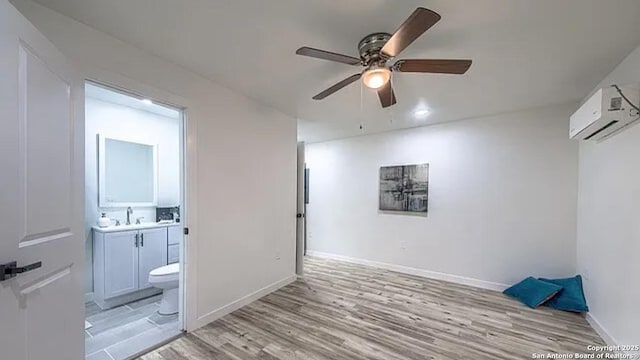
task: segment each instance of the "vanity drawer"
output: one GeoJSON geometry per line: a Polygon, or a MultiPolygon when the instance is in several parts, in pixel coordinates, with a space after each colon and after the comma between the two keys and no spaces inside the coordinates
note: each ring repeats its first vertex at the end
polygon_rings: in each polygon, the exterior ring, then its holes
{"type": "Polygon", "coordinates": [[[179,244],[168,245],[168,264],[170,264],[175,263],[179,261],[179,244]]]}
{"type": "Polygon", "coordinates": [[[182,236],[183,228],[180,226],[169,226],[168,229],[168,244],[171,245],[179,244],[182,236]]]}

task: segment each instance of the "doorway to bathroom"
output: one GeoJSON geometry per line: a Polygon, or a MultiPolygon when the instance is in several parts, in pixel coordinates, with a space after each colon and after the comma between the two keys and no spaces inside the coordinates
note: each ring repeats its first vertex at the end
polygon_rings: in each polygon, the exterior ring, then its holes
{"type": "Polygon", "coordinates": [[[150,98],[87,80],[85,87],[85,243],[86,247],[85,306],[86,311],[85,332],[85,359],[127,359],[180,335],[184,328],[184,281],[183,277],[185,220],[185,125],[184,110],[150,98]]]}

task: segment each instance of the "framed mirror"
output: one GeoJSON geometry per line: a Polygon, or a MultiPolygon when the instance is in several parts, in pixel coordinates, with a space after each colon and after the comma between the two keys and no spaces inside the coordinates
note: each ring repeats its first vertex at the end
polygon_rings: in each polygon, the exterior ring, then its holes
{"type": "Polygon", "coordinates": [[[157,206],[157,145],[112,138],[98,134],[99,178],[99,207],[134,207],[157,206]]]}

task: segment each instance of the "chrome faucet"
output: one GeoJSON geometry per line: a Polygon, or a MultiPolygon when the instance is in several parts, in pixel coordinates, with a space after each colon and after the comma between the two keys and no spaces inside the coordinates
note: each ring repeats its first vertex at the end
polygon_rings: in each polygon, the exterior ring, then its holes
{"type": "Polygon", "coordinates": [[[130,207],[128,207],[127,210],[127,214],[126,225],[131,225],[130,216],[132,213],[133,215],[133,209],[130,207]]]}

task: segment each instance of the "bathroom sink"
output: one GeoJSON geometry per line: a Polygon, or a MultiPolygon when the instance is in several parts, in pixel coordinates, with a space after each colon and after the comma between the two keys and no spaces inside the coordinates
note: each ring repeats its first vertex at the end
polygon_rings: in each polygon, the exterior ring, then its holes
{"type": "Polygon", "coordinates": [[[93,230],[100,232],[112,232],[133,230],[144,229],[165,227],[172,226],[177,226],[181,223],[169,222],[170,223],[165,222],[161,222],[157,223],[153,222],[143,222],[139,224],[121,225],[112,225],[107,227],[103,227],[93,226],[93,230]]]}

